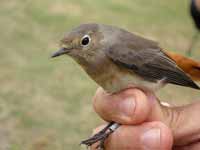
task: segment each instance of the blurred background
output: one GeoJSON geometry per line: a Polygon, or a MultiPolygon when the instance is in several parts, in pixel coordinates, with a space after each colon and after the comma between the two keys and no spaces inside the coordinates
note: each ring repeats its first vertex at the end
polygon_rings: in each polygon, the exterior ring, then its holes
{"type": "MultiPolygon", "coordinates": [[[[50,54],[56,50],[60,39],[65,32],[82,23],[94,22],[99,23],[115,25],[140,34],[158,41],[163,48],[182,54],[184,55],[194,32],[194,26],[189,14],[189,0],[103,0],[20,0],[0,0],[0,150],[65,150],[86,149],[78,145],[81,140],[89,136],[93,128],[103,122],[92,110],[91,100],[98,86],[87,76],[73,60],[67,57],[61,57],[58,59],[50,60],[50,54]]],[[[174,86],[167,86],[157,94],[160,99],[169,102],[174,105],[185,104],[200,99],[200,92],[186,88],[174,86]]],[[[193,59],[200,60],[200,44],[196,44],[193,54],[193,59]]]]}

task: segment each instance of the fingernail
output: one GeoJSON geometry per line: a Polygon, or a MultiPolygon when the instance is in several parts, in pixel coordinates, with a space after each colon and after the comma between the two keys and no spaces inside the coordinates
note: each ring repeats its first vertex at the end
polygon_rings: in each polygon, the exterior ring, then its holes
{"type": "Polygon", "coordinates": [[[159,149],[160,145],[161,132],[160,129],[156,128],[151,128],[153,129],[148,130],[142,135],[141,140],[142,143],[144,147],[144,150],[157,149],[159,149]]]}
{"type": "Polygon", "coordinates": [[[133,115],[134,114],[135,106],[135,100],[132,98],[128,98],[124,100],[123,101],[121,105],[120,104],[121,110],[121,112],[124,113],[125,116],[129,116],[128,117],[133,115]]]}

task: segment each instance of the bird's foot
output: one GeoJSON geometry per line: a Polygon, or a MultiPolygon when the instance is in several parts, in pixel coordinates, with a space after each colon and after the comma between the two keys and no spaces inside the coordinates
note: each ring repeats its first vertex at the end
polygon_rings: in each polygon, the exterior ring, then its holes
{"type": "Polygon", "coordinates": [[[97,134],[90,138],[81,142],[81,144],[84,144],[88,147],[92,145],[97,142],[99,142],[99,143],[96,147],[97,150],[104,150],[104,143],[106,139],[111,133],[109,132],[107,133],[105,133],[97,134]]]}
{"type": "Polygon", "coordinates": [[[112,122],[110,123],[103,129],[88,139],[86,140],[84,140],[80,143],[86,145],[88,147],[94,144],[95,143],[99,142],[99,143],[96,148],[98,150],[104,150],[104,143],[108,136],[116,130],[120,125],[116,123],[112,122]]]}

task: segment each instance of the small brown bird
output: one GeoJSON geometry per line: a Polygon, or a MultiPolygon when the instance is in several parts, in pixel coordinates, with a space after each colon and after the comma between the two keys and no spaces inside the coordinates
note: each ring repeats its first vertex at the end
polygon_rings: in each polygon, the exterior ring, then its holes
{"type": "MultiPolygon", "coordinates": [[[[200,89],[186,73],[180,69],[172,59],[165,54],[156,42],[144,38],[139,36],[117,27],[107,25],[95,24],[84,24],[65,34],[64,38],[61,41],[61,49],[52,55],[53,58],[65,54],[71,56],[76,62],[82,66],[82,67],[92,79],[109,93],[114,93],[129,87],[137,87],[143,90],[152,91],[154,92],[168,83],[184,86],[196,89],[200,89]]],[[[103,148],[105,139],[121,125],[117,123],[111,122],[101,131],[87,140],[80,142],[89,146],[99,141],[100,141],[98,148],[103,148]]]]}

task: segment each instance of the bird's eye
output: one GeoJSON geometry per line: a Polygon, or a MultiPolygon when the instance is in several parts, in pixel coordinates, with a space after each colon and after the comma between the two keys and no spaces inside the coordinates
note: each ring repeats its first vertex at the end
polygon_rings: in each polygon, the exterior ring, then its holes
{"type": "Polygon", "coordinates": [[[89,35],[85,35],[85,37],[84,35],[81,41],[81,45],[83,46],[86,46],[90,43],[91,39],[89,35]]]}

